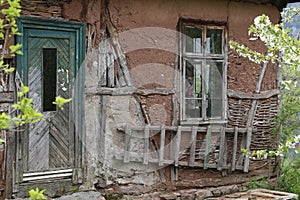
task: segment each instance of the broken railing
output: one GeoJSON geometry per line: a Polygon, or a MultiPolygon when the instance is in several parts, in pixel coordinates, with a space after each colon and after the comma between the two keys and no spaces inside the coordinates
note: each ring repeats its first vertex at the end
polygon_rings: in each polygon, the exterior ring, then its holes
{"type": "Polygon", "coordinates": [[[244,156],[241,152],[241,148],[245,148],[250,151],[252,128],[240,128],[236,127],[232,128],[227,128],[223,126],[217,126],[211,125],[206,127],[190,126],[154,126],[150,125],[140,126],[135,126],[127,125],[117,129],[125,134],[124,141],[124,150],[120,155],[115,158],[122,159],[124,163],[135,162],[140,162],[146,165],[150,163],[154,163],[160,166],[170,165],[179,166],[199,167],[205,169],[211,168],[219,170],[228,169],[232,171],[241,170],[248,173],[250,156],[244,156]],[[137,150],[141,153],[137,153],[131,146],[143,146],[143,149],[137,150]],[[136,145],[133,143],[143,143],[143,145],[136,145]]]}

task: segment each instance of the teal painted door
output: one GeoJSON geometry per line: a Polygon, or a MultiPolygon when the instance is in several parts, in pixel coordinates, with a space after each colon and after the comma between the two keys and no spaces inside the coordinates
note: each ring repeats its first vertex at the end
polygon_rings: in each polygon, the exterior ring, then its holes
{"type": "Polygon", "coordinates": [[[37,123],[26,126],[16,133],[15,137],[16,145],[10,148],[15,148],[15,162],[8,163],[8,166],[13,166],[13,175],[12,180],[9,180],[14,190],[8,194],[8,196],[13,193],[18,197],[22,198],[28,194],[28,190],[38,187],[47,191],[48,195],[55,196],[63,193],[74,190],[74,184],[82,183],[82,150],[83,116],[84,108],[83,104],[84,72],[82,65],[84,59],[85,45],[85,26],[83,23],[48,19],[43,19],[28,17],[22,17],[18,19],[18,27],[21,35],[17,37],[17,43],[22,44],[22,49],[23,55],[17,55],[17,70],[22,82],[30,88],[28,96],[33,99],[34,108],[44,114],[44,120],[37,123]],[[59,109],[52,103],[57,95],[66,98],[72,98],[71,103],[65,105],[63,110],[59,109]]]}
{"type": "Polygon", "coordinates": [[[27,53],[28,85],[30,89],[29,93],[29,97],[33,99],[34,108],[43,113],[46,119],[35,124],[29,127],[28,148],[28,157],[24,170],[26,172],[62,169],[74,167],[74,133],[72,119],[72,109],[70,109],[70,104],[66,104],[63,110],[59,109],[52,103],[57,95],[66,98],[72,98],[72,91],[74,68],[74,37],[69,34],[65,34],[49,31],[28,30],[24,35],[28,38],[26,46],[27,53]]]}

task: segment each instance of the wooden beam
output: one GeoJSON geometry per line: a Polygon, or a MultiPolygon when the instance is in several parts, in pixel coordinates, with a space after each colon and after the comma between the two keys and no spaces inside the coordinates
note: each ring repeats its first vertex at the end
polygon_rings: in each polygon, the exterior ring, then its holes
{"type": "Polygon", "coordinates": [[[5,159],[5,198],[7,199],[11,199],[13,192],[13,184],[15,183],[14,176],[14,170],[16,170],[16,168],[14,166],[16,159],[16,149],[17,151],[16,144],[16,133],[14,132],[8,132],[6,135],[6,144],[5,154],[6,152],[5,159]]]}
{"type": "Polygon", "coordinates": [[[165,96],[169,95],[173,95],[175,92],[174,90],[165,88],[147,89],[131,87],[112,88],[102,87],[88,87],[90,88],[86,88],[85,93],[87,95],[111,95],[115,96],[130,95],[135,95],[133,94],[145,96],[154,95],[161,95],[165,96]]]}
{"type": "Polygon", "coordinates": [[[234,133],[234,139],[233,143],[234,142],[233,146],[232,159],[232,164],[231,171],[235,171],[236,163],[236,159],[237,147],[238,133],[239,129],[240,128],[236,127],[233,129],[235,130],[234,133]]]}
{"type": "Polygon", "coordinates": [[[106,38],[102,40],[101,41],[99,45],[98,63],[98,82],[100,86],[107,86],[106,76],[107,70],[107,50],[109,46],[107,39],[106,38]]]}
{"type": "Polygon", "coordinates": [[[220,134],[220,143],[219,154],[218,165],[217,169],[220,170],[224,169],[223,168],[223,164],[225,151],[225,142],[226,138],[225,131],[225,127],[222,127],[220,134]]]}
{"type": "MultiPolygon", "coordinates": [[[[192,132],[193,126],[181,126],[181,131],[186,132],[192,132]]],[[[177,131],[178,127],[179,126],[165,126],[165,129],[168,131],[177,131]]],[[[133,131],[143,131],[144,129],[144,127],[142,126],[133,126],[131,127],[133,131]]],[[[158,126],[152,125],[148,127],[153,131],[159,131],[161,130],[161,126],[158,126]]],[[[205,127],[197,127],[197,132],[207,133],[207,128],[205,127]]],[[[225,128],[225,132],[228,133],[234,133],[235,129],[233,128],[225,128]]],[[[221,130],[221,128],[219,127],[213,127],[212,125],[212,132],[220,132],[221,130]]],[[[239,128],[239,133],[247,133],[247,129],[245,128],[239,128]]],[[[125,132],[125,128],[123,127],[118,127],[117,130],[120,131],[125,132]]],[[[256,129],[252,129],[252,133],[257,132],[257,130],[256,129]]]]}
{"type": "Polygon", "coordinates": [[[114,72],[115,74],[114,67],[114,59],[112,54],[111,51],[108,55],[107,60],[107,67],[108,75],[108,79],[107,84],[108,82],[108,87],[114,88],[113,87],[115,86],[114,77],[114,72]]]}
{"type": "Polygon", "coordinates": [[[269,98],[273,96],[278,95],[280,94],[280,90],[276,89],[272,90],[266,91],[263,91],[259,93],[246,93],[238,91],[228,90],[227,91],[227,96],[231,98],[244,99],[256,100],[265,99],[269,98]]]}
{"type": "Polygon", "coordinates": [[[197,132],[197,128],[198,127],[194,126],[192,128],[191,140],[190,153],[190,157],[189,166],[194,166],[195,160],[196,143],[197,132]]]}
{"type": "Polygon", "coordinates": [[[179,163],[180,150],[181,136],[181,126],[178,126],[176,137],[175,142],[175,156],[174,154],[175,160],[175,167],[177,167],[179,163]]]}
{"type": "Polygon", "coordinates": [[[248,129],[246,141],[246,146],[247,152],[244,163],[244,172],[248,172],[249,170],[249,165],[250,159],[249,155],[250,151],[251,139],[252,133],[252,129],[250,126],[248,129]]]}
{"type": "Polygon", "coordinates": [[[164,125],[162,125],[161,128],[160,142],[159,157],[159,166],[163,166],[164,156],[165,139],[165,132],[166,130],[164,125]]]}
{"type": "Polygon", "coordinates": [[[149,125],[146,125],[144,128],[144,153],[143,160],[143,164],[148,164],[149,158],[149,125]]]}
{"type": "Polygon", "coordinates": [[[209,168],[207,166],[209,161],[209,157],[211,144],[211,139],[212,127],[210,126],[207,127],[206,139],[205,152],[204,159],[204,163],[203,168],[205,169],[209,168]]]}

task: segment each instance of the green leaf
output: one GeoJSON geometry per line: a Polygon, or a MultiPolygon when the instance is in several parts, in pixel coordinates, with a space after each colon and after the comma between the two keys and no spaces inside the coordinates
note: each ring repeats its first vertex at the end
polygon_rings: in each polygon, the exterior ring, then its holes
{"type": "Polygon", "coordinates": [[[16,69],[14,68],[5,68],[4,71],[6,73],[11,73],[16,69]]]}
{"type": "Polygon", "coordinates": [[[39,188],[34,189],[36,190],[32,189],[29,191],[30,199],[31,200],[46,200],[46,198],[43,193],[44,193],[44,190],[41,190],[40,192],[39,188]]]}
{"type": "Polygon", "coordinates": [[[54,104],[56,104],[62,111],[63,109],[63,105],[71,101],[72,99],[73,98],[66,99],[59,96],[58,95],[53,103],[54,104]]]}
{"type": "Polygon", "coordinates": [[[2,144],[6,142],[2,139],[0,139],[0,144],[2,144]]]}

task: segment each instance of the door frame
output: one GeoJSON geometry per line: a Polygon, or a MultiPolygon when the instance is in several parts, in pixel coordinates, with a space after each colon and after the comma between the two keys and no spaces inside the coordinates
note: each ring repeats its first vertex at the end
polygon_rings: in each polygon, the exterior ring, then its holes
{"type": "MultiPolygon", "coordinates": [[[[72,117],[75,125],[74,131],[75,137],[75,168],[73,169],[72,180],[74,184],[81,182],[83,161],[83,152],[82,137],[84,129],[83,123],[84,121],[84,73],[85,71],[83,63],[85,55],[85,35],[86,27],[84,23],[67,21],[64,20],[48,19],[29,17],[20,17],[17,21],[18,28],[21,35],[17,36],[16,40],[18,44],[22,44],[21,50],[25,55],[17,55],[16,68],[21,80],[27,85],[27,64],[27,54],[25,46],[26,37],[21,33],[24,33],[24,29],[32,29],[45,30],[70,32],[75,35],[75,50],[74,77],[76,77],[74,83],[74,92],[71,107],[74,113],[72,117]]],[[[7,184],[6,189],[6,197],[9,198],[14,193],[18,193],[22,183],[21,172],[17,167],[22,163],[19,163],[20,154],[21,150],[18,144],[21,139],[22,141],[22,133],[14,133],[12,137],[14,137],[15,144],[7,147],[12,148],[16,150],[10,149],[10,153],[14,152],[14,159],[9,159],[7,163],[8,169],[13,176],[6,177],[11,180],[6,179],[7,184]]],[[[19,191],[23,194],[23,191],[19,191]]]]}

